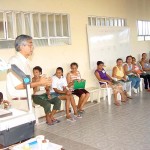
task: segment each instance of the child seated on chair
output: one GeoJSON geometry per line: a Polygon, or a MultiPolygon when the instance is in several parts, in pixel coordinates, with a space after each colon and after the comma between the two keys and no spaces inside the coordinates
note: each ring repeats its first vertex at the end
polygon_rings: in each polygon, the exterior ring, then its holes
{"type": "Polygon", "coordinates": [[[76,120],[72,117],[71,116],[69,112],[69,110],[70,102],[72,106],[74,111],[74,116],[77,118],[81,118],[81,115],[78,114],[77,109],[74,98],[71,91],[67,88],[67,81],[65,77],[63,75],[63,68],[59,67],[56,69],[56,73],[55,74],[52,78],[52,84],[51,95],[58,96],[59,96],[59,99],[64,100],[65,100],[66,112],[66,118],[69,122],[70,121],[74,122],[76,120]]]}
{"type": "Polygon", "coordinates": [[[80,82],[82,80],[80,72],[78,70],[78,64],[76,62],[72,62],[74,63],[71,63],[70,67],[71,71],[67,74],[67,81],[69,89],[71,90],[73,95],[75,95],[79,97],[79,100],[77,108],[78,108],[78,112],[81,114],[85,112],[83,108],[86,103],[88,100],[90,96],[90,94],[87,90],[83,89],[74,89],[74,81],[76,80],[80,82]]]}
{"type": "Polygon", "coordinates": [[[101,87],[103,88],[110,87],[112,88],[114,95],[114,104],[118,106],[120,106],[120,104],[118,100],[117,99],[117,94],[120,93],[121,95],[121,100],[122,102],[126,102],[126,97],[123,90],[122,85],[117,82],[114,82],[114,81],[106,72],[103,67],[104,67],[104,63],[102,61],[98,61],[97,64],[97,70],[95,71],[95,75],[99,82],[101,87]],[[108,84],[103,83],[105,82],[108,84]]]}
{"type": "MultiPolygon", "coordinates": [[[[34,103],[39,105],[43,107],[46,115],[46,123],[49,125],[53,125],[55,123],[59,123],[60,121],[54,118],[54,116],[56,112],[56,111],[60,109],[61,103],[60,99],[57,97],[51,97],[50,92],[50,87],[46,86],[47,87],[41,86],[33,88],[33,97],[32,95],[33,101],[34,103]],[[53,110],[51,112],[51,104],[55,105],[53,106],[53,110]]],[[[33,72],[34,76],[32,79],[32,82],[36,82],[40,80],[42,73],[42,68],[38,66],[37,66],[33,68],[33,72]]]]}
{"type": "Polygon", "coordinates": [[[0,92],[0,108],[7,109],[10,107],[10,102],[6,100],[3,100],[3,94],[4,93],[0,92]]]}

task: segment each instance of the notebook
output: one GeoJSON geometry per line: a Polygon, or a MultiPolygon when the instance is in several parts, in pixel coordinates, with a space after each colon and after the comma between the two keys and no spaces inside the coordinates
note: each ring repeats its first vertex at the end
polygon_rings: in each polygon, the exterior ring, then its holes
{"type": "Polygon", "coordinates": [[[74,82],[74,89],[84,89],[85,88],[86,80],[82,80],[78,82],[76,79],[74,82]]]}

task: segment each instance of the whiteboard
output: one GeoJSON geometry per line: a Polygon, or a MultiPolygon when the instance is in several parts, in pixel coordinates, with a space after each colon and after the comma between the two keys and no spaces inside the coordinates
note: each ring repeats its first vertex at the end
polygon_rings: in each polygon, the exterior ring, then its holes
{"type": "Polygon", "coordinates": [[[116,63],[116,59],[121,58],[125,61],[126,56],[130,55],[131,51],[130,40],[130,32],[129,28],[125,27],[105,27],[91,26],[87,26],[88,43],[89,49],[89,53],[90,67],[91,69],[95,69],[96,67],[96,62],[99,61],[103,61],[107,67],[112,68],[116,63]]]}

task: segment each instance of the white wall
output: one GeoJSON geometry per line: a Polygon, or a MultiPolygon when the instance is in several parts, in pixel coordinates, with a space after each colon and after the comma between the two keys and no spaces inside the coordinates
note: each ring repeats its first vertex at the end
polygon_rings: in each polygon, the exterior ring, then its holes
{"type": "MultiPolygon", "coordinates": [[[[28,11],[51,12],[61,12],[70,14],[70,24],[71,30],[72,44],[63,46],[41,47],[35,47],[34,54],[32,58],[32,66],[38,65],[42,66],[45,73],[53,74],[56,67],[62,66],[66,73],[69,69],[69,64],[74,61],[78,62],[80,71],[84,78],[87,78],[89,84],[93,83],[88,75],[89,67],[89,59],[87,41],[86,29],[86,25],[88,21],[87,17],[90,15],[100,16],[104,16],[119,17],[127,19],[127,23],[131,30],[131,43],[132,49],[131,54],[136,57],[140,54],[144,52],[148,52],[150,48],[149,42],[137,42],[137,35],[136,20],[141,19],[148,20],[150,17],[150,9],[149,11],[150,1],[148,0],[81,0],[41,0],[43,1],[35,0],[25,0],[27,1],[21,0],[0,0],[0,10],[17,10],[28,11]]],[[[7,61],[9,57],[15,53],[14,49],[4,49],[0,51],[0,57],[7,61]]],[[[4,79],[0,79],[1,80],[5,80],[4,79]]]]}

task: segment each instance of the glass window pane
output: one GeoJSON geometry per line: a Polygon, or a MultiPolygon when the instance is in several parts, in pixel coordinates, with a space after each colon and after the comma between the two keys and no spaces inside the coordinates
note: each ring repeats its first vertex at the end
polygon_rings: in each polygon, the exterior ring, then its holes
{"type": "Polygon", "coordinates": [[[112,19],[110,19],[110,26],[114,26],[114,20],[112,19]]]}
{"type": "Polygon", "coordinates": [[[49,32],[49,36],[55,36],[55,32],[54,23],[54,15],[49,15],[48,18],[48,22],[49,32]]]}
{"type": "Polygon", "coordinates": [[[142,21],[143,25],[142,31],[143,29],[143,35],[147,34],[146,33],[146,22],[144,21],[142,21]]]}
{"type": "Polygon", "coordinates": [[[17,36],[23,34],[23,23],[21,13],[17,13],[16,16],[16,32],[17,36]]]}
{"type": "Polygon", "coordinates": [[[146,21],[145,24],[145,34],[148,35],[148,21],[146,21]]]}
{"type": "Polygon", "coordinates": [[[118,26],[122,26],[122,20],[120,19],[118,19],[118,26]]]}
{"type": "Polygon", "coordinates": [[[118,26],[118,19],[114,19],[114,26],[118,26]]]}
{"type": "Polygon", "coordinates": [[[110,26],[110,21],[108,17],[106,20],[106,26],[110,26]]]}
{"type": "Polygon", "coordinates": [[[91,25],[91,17],[88,17],[88,25],[91,25]]]}
{"type": "Polygon", "coordinates": [[[24,14],[25,24],[25,30],[26,34],[31,36],[31,23],[30,14],[24,14]]]}
{"type": "Polygon", "coordinates": [[[105,26],[105,18],[101,18],[101,26],[105,26]]]}
{"type": "Polygon", "coordinates": [[[58,36],[62,36],[61,27],[61,15],[55,15],[56,29],[56,35],[58,36]]]}
{"type": "Polygon", "coordinates": [[[138,21],[138,35],[143,35],[143,29],[142,31],[143,26],[142,21],[138,21]]]}
{"type": "Polygon", "coordinates": [[[68,27],[68,16],[67,15],[63,15],[62,17],[63,29],[63,36],[69,36],[68,27]]]}
{"type": "Polygon", "coordinates": [[[47,18],[46,14],[41,14],[41,27],[42,37],[47,37],[48,36],[47,25],[47,18]]]}
{"type": "Polygon", "coordinates": [[[4,38],[4,25],[3,18],[3,14],[4,13],[0,12],[0,38],[4,38]]]}
{"type": "Polygon", "coordinates": [[[37,13],[32,15],[33,19],[33,25],[34,37],[40,37],[39,24],[39,14],[37,13]]]}
{"type": "Polygon", "coordinates": [[[145,40],[148,41],[146,40],[150,40],[150,36],[145,36],[145,40]]]}
{"type": "Polygon", "coordinates": [[[7,29],[8,35],[7,33],[8,38],[14,38],[13,29],[13,24],[14,26],[13,21],[13,19],[12,12],[10,13],[6,13],[7,23],[7,29]]]}
{"type": "Polygon", "coordinates": [[[125,21],[126,20],[122,19],[122,26],[125,26],[125,21]]]}
{"type": "Polygon", "coordinates": [[[92,25],[96,26],[96,17],[92,17],[92,25]]]}
{"type": "Polygon", "coordinates": [[[148,22],[148,35],[150,35],[150,22],[148,22]]]}
{"type": "Polygon", "coordinates": [[[100,26],[101,25],[101,21],[100,18],[97,18],[97,26],[100,26]]]}

